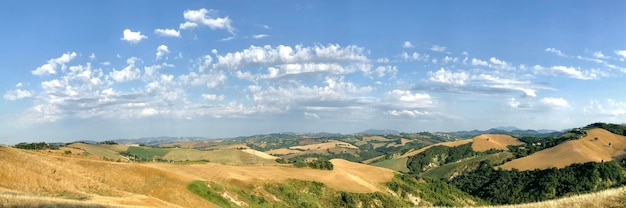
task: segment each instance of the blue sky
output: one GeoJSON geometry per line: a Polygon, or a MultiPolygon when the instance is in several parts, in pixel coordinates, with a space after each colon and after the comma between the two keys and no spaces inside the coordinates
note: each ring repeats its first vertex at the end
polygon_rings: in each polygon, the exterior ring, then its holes
{"type": "Polygon", "coordinates": [[[362,1],[114,1],[97,2],[75,1],[1,1],[0,6],[0,27],[4,28],[0,39],[0,135],[19,141],[70,141],[80,139],[108,139],[153,136],[201,136],[214,138],[277,132],[327,132],[352,133],[371,128],[396,130],[408,132],[484,129],[500,126],[539,129],[561,129],[581,126],[596,121],[622,123],[626,121],[626,100],[624,96],[626,68],[626,1],[400,1],[394,2],[362,1]]]}

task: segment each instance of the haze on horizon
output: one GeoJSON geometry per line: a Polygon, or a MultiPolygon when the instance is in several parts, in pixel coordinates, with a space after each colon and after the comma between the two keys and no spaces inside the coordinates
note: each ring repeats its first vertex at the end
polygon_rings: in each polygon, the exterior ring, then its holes
{"type": "Polygon", "coordinates": [[[3,29],[0,51],[0,136],[22,141],[73,141],[79,139],[128,138],[156,136],[198,136],[214,138],[277,132],[322,132],[353,133],[368,129],[391,129],[405,132],[486,129],[501,126],[513,126],[523,129],[562,129],[582,126],[595,122],[625,123],[626,117],[625,79],[626,71],[626,1],[479,1],[409,1],[389,2],[367,1],[257,1],[246,4],[218,1],[116,1],[103,2],[61,1],[0,1],[0,25],[3,29]]]}

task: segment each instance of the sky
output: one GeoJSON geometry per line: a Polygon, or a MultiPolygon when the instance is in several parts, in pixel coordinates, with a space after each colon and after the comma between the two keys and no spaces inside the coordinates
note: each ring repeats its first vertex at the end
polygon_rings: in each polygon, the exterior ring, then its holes
{"type": "Polygon", "coordinates": [[[595,122],[626,123],[626,22],[625,1],[358,1],[24,1],[0,2],[0,118],[0,136],[13,141],[73,141],[81,139],[99,140],[159,136],[195,136],[218,138],[280,132],[318,132],[353,133],[368,129],[391,129],[406,132],[471,130],[511,125],[523,129],[567,129],[595,122]]]}

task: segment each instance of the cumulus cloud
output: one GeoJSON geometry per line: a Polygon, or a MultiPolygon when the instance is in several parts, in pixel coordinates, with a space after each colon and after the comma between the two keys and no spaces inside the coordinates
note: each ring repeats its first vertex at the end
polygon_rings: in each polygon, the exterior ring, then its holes
{"type": "Polygon", "coordinates": [[[446,47],[445,46],[433,45],[430,49],[430,50],[438,52],[444,52],[446,51],[446,47]]]}
{"type": "Polygon", "coordinates": [[[134,57],[132,57],[126,60],[128,65],[121,70],[114,70],[109,73],[110,77],[117,82],[126,82],[139,79],[141,75],[141,71],[136,65],[137,60],[138,62],[138,58],[134,57]]]}
{"type": "Polygon", "coordinates": [[[156,35],[164,37],[180,37],[180,32],[174,29],[156,29],[154,32],[156,35]]]}
{"type": "Polygon", "coordinates": [[[157,47],[156,58],[157,60],[160,59],[165,55],[171,52],[169,51],[167,46],[165,45],[161,45],[157,47]]]}
{"type": "Polygon", "coordinates": [[[471,65],[476,66],[488,66],[488,65],[487,61],[479,60],[481,59],[472,58],[471,63],[471,65]]]}
{"type": "Polygon", "coordinates": [[[622,58],[626,58],[626,50],[617,50],[613,52],[616,53],[614,54],[621,56],[622,58]]]}
{"type": "Polygon", "coordinates": [[[232,20],[228,16],[222,17],[217,17],[218,12],[215,10],[209,10],[202,8],[198,10],[186,10],[183,14],[184,18],[186,22],[180,24],[180,29],[191,29],[199,26],[200,25],[208,26],[212,30],[220,29],[224,29],[231,33],[233,33],[235,29],[232,25],[232,20]]]}
{"type": "Polygon", "coordinates": [[[65,53],[60,57],[55,59],[51,59],[45,64],[30,72],[34,75],[38,75],[39,76],[43,75],[56,74],[59,66],[60,66],[62,71],[66,69],[66,64],[68,63],[78,55],[74,52],[67,52],[69,53],[65,53]]]}
{"type": "Polygon", "coordinates": [[[565,108],[569,107],[569,105],[568,101],[562,98],[546,97],[541,99],[541,103],[550,107],[557,108],[565,108]]]}
{"type": "Polygon", "coordinates": [[[10,90],[6,92],[5,91],[4,98],[5,100],[14,101],[32,97],[32,95],[31,91],[19,89],[15,90],[10,90]]]}
{"type": "Polygon", "coordinates": [[[456,85],[464,85],[467,80],[470,77],[465,72],[461,72],[455,73],[450,71],[443,68],[441,68],[441,69],[435,72],[428,72],[428,76],[429,76],[428,80],[432,82],[447,84],[456,85]]]}
{"type": "Polygon", "coordinates": [[[413,48],[414,47],[410,41],[405,41],[402,46],[404,48],[413,48]]]}
{"type": "Polygon", "coordinates": [[[140,42],[140,41],[149,37],[142,35],[140,31],[134,32],[129,29],[125,29],[123,32],[123,37],[120,39],[126,41],[132,44],[136,44],[140,42]]]}

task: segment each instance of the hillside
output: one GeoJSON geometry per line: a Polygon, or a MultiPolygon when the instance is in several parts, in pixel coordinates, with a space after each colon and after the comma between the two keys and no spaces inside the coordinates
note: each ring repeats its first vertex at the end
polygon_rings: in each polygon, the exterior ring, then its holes
{"type": "Polygon", "coordinates": [[[522,170],[543,169],[553,167],[561,168],[576,163],[608,161],[622,159],[626,154],[626,137],[614,134],[604,129],[595,128],[586,130],[587,136],[580,139],[567,141],[556,146],[539,151],[528,156],[516,159],[499,166],[504,169],[514,169],[522,170]]]}
{"type": "Polygon", "coordinates": [[[448,142],[437,143],[432,145],[427,146],[417,150],[409,152],[399,157],[408,157],[416,155],[434,146],[445,146],[452,147],[469,143],[473,141],[472,149],[479,152],[486,151],[490,149],[507,150],[507,145],[514,145],[523,144],[523,143],[509,135],[497,134],[481,134],[470,139],[448,142]]]}

